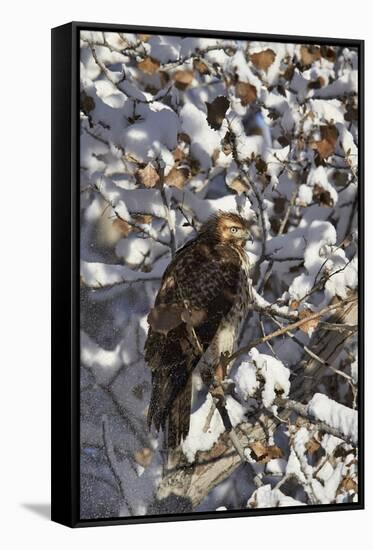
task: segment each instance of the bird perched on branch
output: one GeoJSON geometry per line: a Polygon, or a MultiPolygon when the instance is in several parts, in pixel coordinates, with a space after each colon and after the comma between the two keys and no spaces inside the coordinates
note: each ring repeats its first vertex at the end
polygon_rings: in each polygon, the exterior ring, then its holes
{"type": "Polygon", "coordinates": [[[164,273],[154,306],[148,315],[149,329],[145,347],[145,359],[152,371],[152,391],[148,413],[148,425],[164,431],[167,449],[175,449],[188,434],[190,421],[192,392],[192,372],[197,366],[205,372],[204,382],[222,380],[225,376],[225,367],[222,358],[233,351],[250,299],[249,261],[245,249],[246,242],[250,237],[248,221],[235,213],[219,212],[202,225],[196,237],[179,250],[164,273]]]}

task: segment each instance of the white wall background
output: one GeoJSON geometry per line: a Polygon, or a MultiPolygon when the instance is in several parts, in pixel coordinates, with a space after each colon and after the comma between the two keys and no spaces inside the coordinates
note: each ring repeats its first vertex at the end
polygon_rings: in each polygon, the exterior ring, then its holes
{"type": "Polygon", "coordinates": [[[352,3],[341,0],[267,0],[263,2],[209,0],[118,2],[99,0],[66,0],[59,2],[9,0],[2,5],[2,26],[0,38],[1,150],[0,194],[1,254],[0,284],[1,338],[0,389],[1,425],[0,542],[3,548],[73,549],[82,548],[97,549],[114,547],[159,549],[200,547],[223,548],[235,545],[247,548],[285,547],[289,549],[352,549],[370,533],[372,478],[370,465],[372,448],[371,424],[372,410],[370,394],[373,389],[369,372],[370,353],[367,349],[367,473],[366,480],[368,509],[364,511],[222,520],[70,530],[49,521],[50,389],[50,28],[72,20],[168,26],[239,31],[345,37],[366,39],[366,193],[367,213],[367,346],[372,327],[369,311],[372,256],[369,245],[373,230],[373,217],[368,207],[373,201],[370,160],[373,151],[371,117],[373,45],[369,4],[366,0],[356,0],[352,3]]]}

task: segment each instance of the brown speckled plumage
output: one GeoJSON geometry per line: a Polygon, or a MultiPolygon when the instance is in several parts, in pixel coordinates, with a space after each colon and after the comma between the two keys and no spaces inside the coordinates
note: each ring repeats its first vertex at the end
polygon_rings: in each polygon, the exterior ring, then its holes
{"type": "Polygon", "coordinates": [[[145,347],[145,358],[152,371],[152,393],[148,413],[149,427],[153,423],[156,429],[166,431],[168,448],[175,448],[188,435],[191,405],[191,372],[203,355],[218,360],[223,351],[232,352],[246,311],[250,289],[248,276],[249,264],[244,248],[248,235],[248,222],[237,214],[220,212],[209,219],[201,228],[196,238],[179,250],[165,272],[155,302],[155,306],[183,306],[186,302],[191,310],[201,312],[199,321],[194,327],[198,339],[203,349],[203,354],[198,354],[190,339],[185,323],[181,323],[166,334],[149,329],[145,347]]]}

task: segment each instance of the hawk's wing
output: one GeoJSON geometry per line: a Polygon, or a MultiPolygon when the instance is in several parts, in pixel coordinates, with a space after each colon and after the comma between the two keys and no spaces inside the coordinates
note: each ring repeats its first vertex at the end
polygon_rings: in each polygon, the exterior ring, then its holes
{"type": "MultiPolygon", "coordinates": [[[[200,322],[194,328],[202,348],[206,350],[213,338],[221,321],[227,314],[237,298],[240,277],[241,261],[238,253],[229,246],[220,245],[212,246],[197,238],[178,251],[164,274],[155,303],[157,311],[167,316],[168,306],[182,306],[187,302],[189,308],[200,312],[200,322]]],[[[181,323],[166,334],[149,329],[145,347],[145,358],[152,370],[152,394],[148,414],[149,427],[153,421],[157,430],[167,428],[168,448],[175,448],[188,433],[191,403],[191,373],[201,356],[197,354],[188,334],[185,323],[181,323]]]]}

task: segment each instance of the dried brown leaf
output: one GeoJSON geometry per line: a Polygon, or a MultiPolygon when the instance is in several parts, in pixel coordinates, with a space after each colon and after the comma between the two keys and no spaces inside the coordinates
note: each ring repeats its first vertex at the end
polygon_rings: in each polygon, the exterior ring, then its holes
{"type": "Polygon", "coordinates": [[[156,74],[160,67],[160,62],[155,59],[151,57],[147,57],[142,60],[142,61],[138,63],[138,68],[143,72],[150,75],[156,74]]]}
{"type": "Polygon", "coordinates": [[[264,464],[275,458],[279,458],[283,457],[283,450],[276,445],[268,445],[264,444],[259,441],[257,441],[248,444],[251,450],[251,454],[255,461],[259,463],[264,464]]]}
{"type": "Polygon", "coordinates": [[[179,147],[178,147],[172,152],[174,160],[177,162],[184,160],[186,157],[186,155],[184,151],[179,147]]]}
{"type": "Polygon", "coordinates": [[[284,79],[288,81],[291,81],[293,77],[295,69],[295,65],[291,64],[289,64],[286,69],[283,75],[284,79]]]}
{"type": "Polygon", "coordinates": [[[139,183],[147,188],[151,188],[157,185],[160,179],[160,177],[158,173],[152,164],[153,163],[149,163],[143,168],[138,170],[136,174],[136,178],[139,183]]]}
{"type": "Polygon", "coordinates": [[[267,164],[263,159],[259,157],[256,161],[255,164],[256,169],[259,174],[265,174],[267,170],[267,164]]]}
{"type": "MultiPolygon", "coordinates": [[[[317,317],[304,322],[299,328],[304,332],[309,335],[313,332],[318,325],[321,318],[317,317]]],[[[313,312],[309,310],[305,309],[301,311],[299,315],[300,319],[306,319],[314,314],[313,313],[313,312]]]]}
{"type": "Polygon", "coordinates": [[[313,200],[315,201],[321,206],[330,208],[334,206],[334,202],[329,191],[317,184],[315,184],[313,188],[313,200]]]}
{"type": "Polygon", "coordinates": [[[338,129],[333,125],[325,125],[320,127],[321,140],[314,143],[314,147],[317,151],[319,157],[323,160],[327,158],[334,153],[339,135],[338,129]]]}
{"type": "Polygon", "coordinates": [[[241,105],[245,106],[256,100],[257,96],[257,92],[256,87],[246,82],[237,81],[235,89],[237,97],[241,100],[241,105]]]}
{"type": "Polygon", "coordinates": [[[308,85],[308,89],[319,89],[326,84],[325,79],[321,76],[318,77],[318,78],[313,81],[310,81],[308,85]]]}
{"type": "Polygon", "coordinates": [[[328,46],[321,46],[320,50],[321,56],[330,61],[334,62],[336,59],[336,53],[334,49],[332,47],[328,46]]]}
{"type": "Polygon", "coordinates": [[[224,96],[218,96],[210,103],[206,101],[207,113],[207,121],[211,128],[218,131],[221,127],[227,111],[230,105],[228,99],[224,96]]]}
{"type": "Polygon", "coordinates": [[[95,103],[94,99],[83,91],[80,96],[80,108],[83,112],[84,114],[88,115],[95,107],[95,103]]]}
{"type": "Polygon", "coordinates": [[[190,170],[186,167],[179,167],[173,166],[173,167],[168,174],[165,179],[165,183],[170,186],[182,189],[190,178],[190,170]]]}
{"type": "Polygon", "coordinates": [[[262,458],[266,456],[267,452],[267,448],[264,444],[259,441],[254,441],[256,442],[250,443],[248,445],[252,451],[252,455],[255,459],[257,461],[261,460],[262,458]]]}
{"type": "Polygon", "coordinates": [[[321,54],[320,49],[318,46],[308,46],[304,45],[300,47],[300,59],[301,63],[303,66],[307,66],[311,65],[314,61],[318,60],[321,58],[321,54]]]}
{"type": "Polygon", "coordinates": [[[119,238],[122,237],[126,237],[132,232],[133,228],[124,220],[117,218],[113,221],[112,225],[113,227],[118,233],[119,238]]]}
{"type": "Polygon", "coordinates": [[[194,59],[193,64],[194,69],[197,71],[202,75],[210,74],[210,71],[206,63],[199,59],[194,59]]]}
{"type": "Polygon", "coordinates": [[[147,42],[151,36],[152,35],[146,34],[137,34],[138,39],[143,42],[147,42]]]}
{"type": "Polygon", "coordinates": [[[141,466],[145,468],[146,467],[151,463],[154,452],[152,449],[146,447],[134,453],[134,458],[137,463],[141,466]]]}
{"type": "Polygon", "coordinates": [[[305,447],[308,454],[309,453],[311,455],[318,451],[321,445],[319,441],[315,438],[313,437],[306,443],[305,447]]]}
{"type": "Polygon", "coordinates": [[[345,491],[351,491],[351,490],[355,492],[357,491],[357,484],[355,480],[348,476],[343,479],[340,487],[345,491]]]}
{"type": "Polygon", "coordinates": [[[153,218],[153,216],[148,214],[143,214],[136,213],[132,214],[132,216],[136,221],[137,222],[141,224],[148,224],[152,222],[153,218]]]}
{"type": "Polygon", "coordinates": [[[353,104],[348,104],[346,107],[346,112],[344,116],[344,119],[349,122],[353,122],[358,120],[358,110],[357,106],[351,105],[353,104]]]}
{"type": "Polygon", "coordinates": [[[257,68],[261,70],[267,71],[274,61],[276,57],[276,55],[274,51],[268,48],[266,50],[250,55],[250,59],[255,66],[257,68]]]}
{"type": "Polygon", "coordinates": [[[192,71],[184,70],[177,70],[172,76],[173,79],[176,87],[182,90],[186,89],[192,82],[194,77],[194,75],[192,71]]]}
{"type": "Polygon", "coordinates": [[[329,141],[325,139],[323,139],[315,143],[315,148],[317,151],[321,159],[325,159],[327,158],[334,153],[335,149],[335,146],[329,141]]]}
{"type": "Polygon", "coordinates": [[[290,139],[285,136],[279,136],[277,139],[277,140],[282,147],[286,147],[290,143],[290,139]]]}
{"type": "Polygon", "coordinates": [[[332,124],[328,124],[330,125],[325,125],[320,127],[321,138],[329,140],[330,142],[335,144],[336,143],[339,136],[339,132],[336,126],[332,124]]]}
{"type": "Polygon", "coordinates": [[[281,458],[284,456],[283,453],[282,449],[276,445],[271,445],[269,446],[268,447],[268,454],[269,460],[275,459],[277,458],[281,458]]]}
{"type": "Polygon", "coordinates": [[[188,145],[191,143],[191,140],[189,135],[184,132],[180,132],[177,137],[179,141],[182,141],[188,145]]]}
{"type": "Polygon", "coordinates": [[[280,84],[278,85],[277,86],[277,92],[281,94],[282,96],[286,98],[286,91],[285,87],[281,84],[280,84]]]}
{"type": "Polygon", "coordinates": [[[240,177],[238,177],[227,183],[228,187],[235,191],[239,194],[243,193],[247,191],[247,187],[245,183],[242,181],[240,177]]]}

